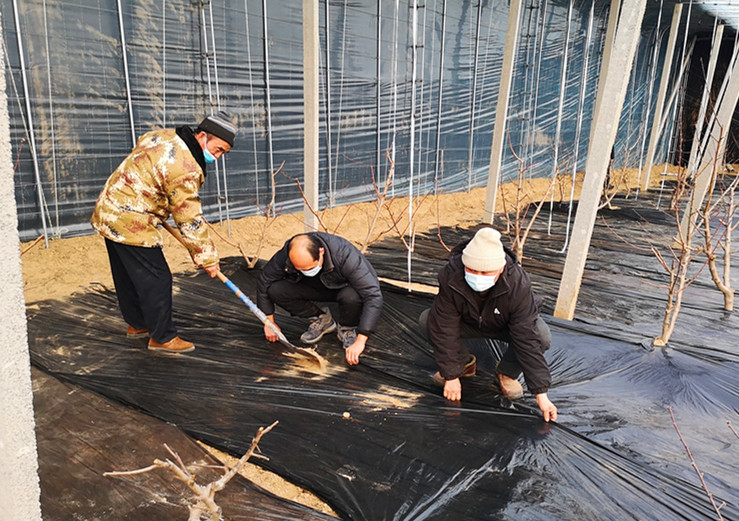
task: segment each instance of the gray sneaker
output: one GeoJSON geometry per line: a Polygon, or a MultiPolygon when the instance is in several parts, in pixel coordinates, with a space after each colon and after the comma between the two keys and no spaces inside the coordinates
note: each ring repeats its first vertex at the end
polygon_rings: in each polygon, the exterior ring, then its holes
{"type": "Polygon", "coordinates": [[[309,344],[313,344],[317,342],[326,334],[336,330],[336,325],[328,308],[320,308],[325,312],[317,317],[311,317],[311,322],[307,331],[301,335],[300,340],[304,343],[309,344]]]}
{"type": "Polygon", "coordinates": [[[352,345],[353,345],[357,338],[357,332],[355,327],[349,327],[339,326],[339,331],[338,329],[337,335],[339,339],[342,343],[344,349],[348,349],[352,345]]]}

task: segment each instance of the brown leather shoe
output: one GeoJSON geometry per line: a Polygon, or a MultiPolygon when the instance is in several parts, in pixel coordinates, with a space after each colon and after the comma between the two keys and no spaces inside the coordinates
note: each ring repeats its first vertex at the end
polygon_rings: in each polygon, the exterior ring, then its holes
{"type": "MultiPolygon", "coordinates": [[[[474,355],[470,354],[470,358],[463,368],[463,372],[460,374],[459,378],[471,377],[475,376],[476,372],[476,359],[474,355]]],[[[438,371],[432,376],[432,380],[437,384],[442,386],[445,384],[445,380],[438,371]]]]}
{"type": "Polygon", "coordinates": [[[142,338],[148,336],[148,329],[138,329],[128,324],[126,335],[129,338],[142,338]]]}
{"type": "Polygon", "coordinates": [[[184,353],[192,351],[196,348],[193,343],[185,341],[179,337],[176,337],[168,342],[162,343],[157,342],[153,339],[150,339],[148,345],[148,350],[161,351],[173,353],[184,353]]]}
{"type": "Polygon", "coordinates": [[[509,400],[515,400],[523,397],[523,387],[517,380],[497,372],[496,373],[497,380],[502,394],[509,400]]]}

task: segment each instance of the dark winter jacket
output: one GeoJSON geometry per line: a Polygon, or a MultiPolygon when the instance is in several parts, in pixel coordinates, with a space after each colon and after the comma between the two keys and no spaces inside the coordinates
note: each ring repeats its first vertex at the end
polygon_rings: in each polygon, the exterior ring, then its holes
{"type": "Polygon", "coordinates": [[[483,294],[474,292],[465,281],[465,269],[460,257],[465,243],[456,247],[452,252],[449,262],[439,273],[439,293],[435,298],[428,319],[428,333],[434,348],[435,358],[442,376],[447,380],[456,378],[462,373],[465,360],[460,360],[464,351],[461,341],[461,324],[465,323],[480,330],[484,334],[508,330],[511,340],[511,345],[522,368],[528,389],[535,394],[546,392],[551,384],[550,370],[541,350],[540,341],[536,333],[536,321],[538,317],[537,300],[532,290],[529,276],[517,262],[515,254],[506,247],[506,266],[495,285],[483,294]]]}
{"type": "MultiPolygon", "coordinates": [[[[309,234],[318,238],[324,249],[323,266],[318,276],[323,284],[330,289],[340,289],[350,285],[360,295],[363,305],[362,311],[357,329],[359,333],[369,336],[375,327],[380,317],[383,301],[378,278],[373,267],[363,254],[347,240],[338,236],[321,232],[309,234]]],[[[284,279],[298,284],[305,276],[291,264],[288,253],[289,239],[280,251],[276,253],[264,267],[259,277],[257,291],[257,305],[265,314],[270,315],[274,313],[275,306],[268,294],[269,287],[275,282],[284,279]]]]}

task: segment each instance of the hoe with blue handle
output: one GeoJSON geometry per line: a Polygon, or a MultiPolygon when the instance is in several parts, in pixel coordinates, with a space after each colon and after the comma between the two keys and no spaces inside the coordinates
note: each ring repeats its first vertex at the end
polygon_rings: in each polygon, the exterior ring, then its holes
{"type": "MultiPolygon", "coordinates": [[[[263,324],[271,329],[277,336],[280,343],[290,351],[304,356],[317,364],[322,369],[327,366],[327,361],[313,349],[300,347],[296,346],[289,341],[273,321],[272,321],[232,282],[219,270],[217,276],[248,308],[263,324]]],[[[163,226],[185,247],[185,244],[179,231],[175,229],[167,222],[163,222],[163,226]]]]}

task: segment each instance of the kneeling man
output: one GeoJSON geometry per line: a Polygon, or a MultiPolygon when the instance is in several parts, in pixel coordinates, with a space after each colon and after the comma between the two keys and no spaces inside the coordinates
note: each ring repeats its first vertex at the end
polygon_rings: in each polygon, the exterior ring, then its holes
{"type": "MultiPolygon", "coordinates": [[[[378,278],[372,266],[362,253],[348,241],[338,236],[320,232],[295,235],[270,259],[261,272],[258,283],[257,300],[258,307],[274,322],[275,303],[294,315],[311,319],[309,328],[301,337],[301,341],[308,344],[316,343],[326,334],[336,330],[346,352],[346,360],[351,365],[357,364],[367,341],[380,317],[383,301],[378,278]],[[338,325],[334,320],[328,307],[318,307],[321,302],[337,302],[340,314],[338,325]]],[[[277,335],[265,325],[265,337],[272,342],[277,341],[277,335]]]]}
{"type": "Polygon", "coordinates": [[[523,388],[517,380],[522,371],[529,390],[533,393],[546,421],[557,419],[557,409],[546,395],[552,379],[544,353],[550,346],[551,334],[547,325],[539,316],[537,301],[531,287],[529,276],[518,263],[514,253],[502,245],[500,232],[491,228],[481,228],[468,243],[461,244],[452,250],[449,262],[439,273],[439,291],[430,310],[424,311],[419,318],[420,331],[433,343],[435,359],[440,371],[434,377],[444,383],[443,395],[450,400],[461,400],[460,377],[473,376],[475,372],[475,358],[462,343],[461,338],[489,338],[505,341],[509,346],[496,368],[496,374],[502,394],[512,400],[523,396],[523,388]]]}

